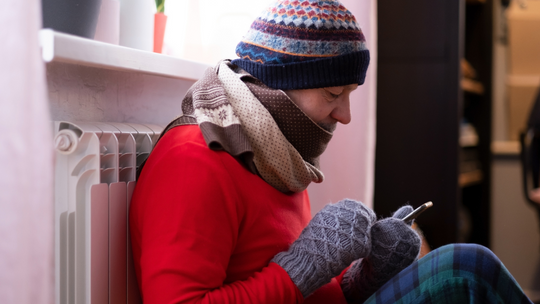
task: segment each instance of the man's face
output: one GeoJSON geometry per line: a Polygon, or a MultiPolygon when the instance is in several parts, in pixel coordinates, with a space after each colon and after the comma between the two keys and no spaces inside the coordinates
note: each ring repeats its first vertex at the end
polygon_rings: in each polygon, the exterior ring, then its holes
{"type": "Polygon", "coordinates": [[[343,124],[347,124],[351,121],[350,104],[350,93],[358,88],[358,84],[350,84],[352,85],[300,90],[287,90],[285,92],[294,103],[309,117],[316,123],[328,131],[334,131],[337,121],[343,124]]]}

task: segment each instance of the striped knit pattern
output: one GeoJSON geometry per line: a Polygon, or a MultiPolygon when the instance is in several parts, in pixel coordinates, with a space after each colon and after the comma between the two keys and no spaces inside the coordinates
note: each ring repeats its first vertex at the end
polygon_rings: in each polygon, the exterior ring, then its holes
{"type": "Polygon", "coordinates": [[[436,303],[440,304],[467,303],[473,304],[494,303],[532,304],[519,285],[499,259],[488,249],[482,246],[474,244],[453,244],[438,248],[412,264],[390,280],[364,303],[369,304],[427,304],[436,303]]]}
{"type": "Polygon", "coordinates": [[[254,21],[250,29],[236,49],[237,55],[241,58],[265,64],[278,64],[302,61],[318,58],[331,57],[360,51],[366,49],[364,36],[354,16],[342,5],[336,1],[286,1],[279,1],[263,12],[261,16],[254,21]]]}
{"type": "Polygon", "coordinates": [[[355,18],[350,11],[337,1],[323,0],[278,0],[266,9],[252,24],[249,30],[240,43],[236,46],[236,53],[240,58],[232,62],[241,67],[270,87],[276,89],[303,89],[330,86],[337,86],[355,83],[363,84],[369,61],[369,52],[366,47],[365,38],[355,18]]]}

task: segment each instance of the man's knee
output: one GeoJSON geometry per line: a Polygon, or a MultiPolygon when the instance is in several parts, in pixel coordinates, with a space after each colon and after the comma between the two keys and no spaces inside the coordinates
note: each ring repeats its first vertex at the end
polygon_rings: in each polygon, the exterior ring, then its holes
{"type": "Polygon", "coordinates": [[[486,247],[476,244],[455,244],[453,250],[453,261],[454,269],[469,272],[483,277],[489,281],[497,276],[501,269],[502,263],[492,251],[486,247]]]}

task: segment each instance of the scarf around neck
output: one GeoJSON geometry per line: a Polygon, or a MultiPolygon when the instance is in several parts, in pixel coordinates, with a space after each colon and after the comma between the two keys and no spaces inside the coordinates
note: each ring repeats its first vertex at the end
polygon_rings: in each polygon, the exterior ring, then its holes
{"type": "Polygon", "coordinates": [[[214,68],[208,69],[202,78],[190,88],[182,102],[182,114],[171,122],[162,133],[160,138],[168,131],[177,126],[198,124],[207,145],[211,150],[223,150],[236,158],[253,173],[258,175],[269,184],[283,193],[299,192],[305,190],[311,182],[321,183],[325,178],[319,167],[319,157],[324,151],[332,135],[309,118],[295,105],[283,91],[270,88],[243,70],[227,61],[222,61],[214,68]]]}

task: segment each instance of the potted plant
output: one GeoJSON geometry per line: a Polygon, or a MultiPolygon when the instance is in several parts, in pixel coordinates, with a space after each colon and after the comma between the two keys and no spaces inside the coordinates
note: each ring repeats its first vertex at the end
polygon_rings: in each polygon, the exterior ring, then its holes
{"type": "Polygon", "coordinates": [[[167,17],[164,13],[164,8],[165,0],[155,0],[156,4],[157,12],[155,13],[154,24],[154,52],[160,53],[162,52],[164,36],[167,18],[167,17]]]}

